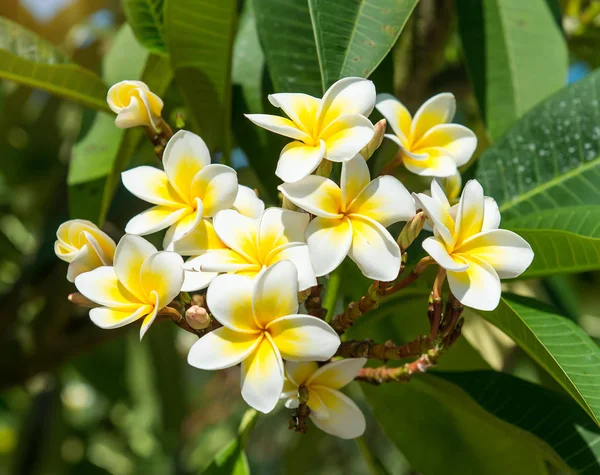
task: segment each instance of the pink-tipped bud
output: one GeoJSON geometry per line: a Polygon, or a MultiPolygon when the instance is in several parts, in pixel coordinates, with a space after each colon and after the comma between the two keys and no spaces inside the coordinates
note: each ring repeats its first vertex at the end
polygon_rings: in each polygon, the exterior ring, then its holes
{"type": "Polygon", "coordinates": [[[186,310],[185,316],[186,320],[190,327],[196,330],[200,330],[205,329],[210,325],[210,317],[206,309],[196,305],[190,306],[190,308],[186,310]]]}

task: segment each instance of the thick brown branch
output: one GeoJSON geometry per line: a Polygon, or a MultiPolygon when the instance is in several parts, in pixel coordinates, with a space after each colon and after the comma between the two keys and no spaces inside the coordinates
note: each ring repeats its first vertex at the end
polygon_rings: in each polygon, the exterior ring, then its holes
{"type": "Polygon", "coordinates": [[[295,411],[293,412],[291,420],[289,422],[289,429],[299,433],[303,434],[307,432],[308,426],[307,422],[311,411],[307,404],[309,396],[308,389],[304,386],[300,386],[298,392],[299,404],[295,411]]]}
{"type": "Polygon", "coordinates": [[[326,311],[322,306],[322,301],[321,294],[323,289],[323,285],[319,284],[319,285],[312,287],[308,296],[304,303],[306,309],[308,314],[321,319],[325,319],[326,311]]]}
{"type": "Polygon", "coordinates": [[[342,342],[335,355],[347,358],[354,358],[363,357],[371,359],[376,359],[384,361],[393,360],[398,360],[418,356],[425,352],[431,348],[431,344],[429,340],[425,335],[421,335],[407,344],[399,346],[390,341],[383,343],[377,343],[371,340],[353,340],[342,342]]]}
{"type": "Polygon", "coordinates": [[[333,317],[331,325],[338,334],[343,334],[347,329],[351,327],[358,318],[368,311],[377,308],[381,299],[383,298],[382,290],[382,283],[375,281],[369,288],[366,295],[362,297],[359,302],[351,302],[347,307],[344,312],[333,317]]]}

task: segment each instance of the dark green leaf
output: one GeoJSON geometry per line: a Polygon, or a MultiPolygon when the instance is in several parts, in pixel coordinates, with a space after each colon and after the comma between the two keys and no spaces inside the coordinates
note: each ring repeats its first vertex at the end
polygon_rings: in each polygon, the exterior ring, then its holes
{"type": "Polygon", "coordinates": [[[576,400],[598,425],[600,417],[600,399],[598,392],[600,385],[600,348],[588,336],[585,332],[572,321],[558,314],[548,306],[532,299],[513,295],[505,295],[497,309],[490,312],[476,312],[496,326],[509,336],[558,382],[571,397],[576,400]]]}
{"type": "Polygon", "coordinates": [[[151,51],[158,53],[166,53],[166,47],[163,29],[163,8],[164,0],[123,0],[123,6],[128,22],[133,30],[139,42],[151,51]]]}
{"type": "Polygon", "coordinates": [[[565,85],[568,65],[568,55],[565,41],[561,31],[555,20],[546,0],[458,0],[457,5],[459,24],[463,47],[474,84],[478,100],[491,136],[495,139],[502,135],[512,123],[539,102],[565,85]]]}
{"type": "Polygon", "coordinates": [[[102,79],[92,72],[71,62],[58,48],[21,26],[5,18],[0,17],[0,79],[6,79],[31,87],[38,88],[88,107],[102,111],[110,111],[106,102],[107,87],[102,79]]]}
{"type": "Polygon", "coordinates": [[[307,0],[253,0],[257,20],[258,30],[272,81],[276,92],[291,92],[306,93],[320,98],[323,92],[316,46],[307,0]]]}
{"type": "Polygon", "coordinates": [[[600,472],[600,431],[589,419],[582,409],[562,395],[507,374],[490,371],[477,371],[475,372],[444,372],[437,375],[457,385],[467,392],[476,402],[489,412],[506,421],[532,433],[549,444],[577,474],[596,474],[600,472]]]}
{"type": "Polygon", "coordinates": [[[314,30],[323,86],[323,90],[341,78],[353,76],[368,77],[383,59],[395,43],[418,0],[348,0],[342,3],[338,3],[327,0],[308,0],[314,30]]]}

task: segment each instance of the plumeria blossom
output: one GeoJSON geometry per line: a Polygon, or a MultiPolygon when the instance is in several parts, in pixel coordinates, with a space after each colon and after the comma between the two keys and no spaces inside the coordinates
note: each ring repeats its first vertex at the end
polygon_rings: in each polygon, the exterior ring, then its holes
{"type": "Polygon", "coordinates": [[[206,227],[200,225],[201,221],[214,216],[218,211],[231,208],[238,196],[239,191],[236,171],[229,167],[219,164],[211,164],[209,152],[205,143],[199,136],[183,130],[176,133],[169,141],[164,151],[163,158],[164,171],[148,166],[140,166],[122,173],[123,184],[130,192],[139,198],[156,205],[131,219],[124,230],[129,234],[146,235],[168,228],[163,247],[168,248],[170,244],[184,237],[197,227],[199,233],[206,227]]]}
{"type": "Polygon", "coordinates": [[[431,98],[422,105],[413,118],[404,105],[394,97],[389,94],[378,94],[376,108],[386,118],[394,133],[385,135],[400,146],[402,153],[402,162],[410,172],[423,176],[446,177],[453,175],[457,172],[457,168],[467,163],[476,149],[477,143],[476,135],[469,129],[461,125],[449,123],[453,118],[456,110],[456,102],[454,96],[450,93],[442,93],[431,98]]]}
{"type": "Polygon", "coordinates": [[[269,95],[269,101],[276,107],[280,107],[289,118],[263,114],[251,114],[245,115],[254,123],[268,130],[293,139],[282,151],[277,166],[276,175],[285,182],[295,182],[311,174],[318,166],[324,158],[334,162],[342,162],[350,159],[369,143],[374,134],[374,127],[367,118],[373,110],[375,103],[375,87],[371,81],[355,77],[340,79],[327,90],[322,99],[299,93],[282,93],[269,95]]]}
{"type": "Polygon", "coordinates": [[[98,267],[112,265],[116,244],[109,236],[98,228],[94,223],[85,220],[75,219],[66,222],[60,225],[57,231],[57,240],[54,246],[55,254],[62,260],[69,263],[67,274],[68,281],[72,282],[79,274],[90,271],[98,267]]]}
{"type": "Polygon", "coordinates": [[[202,254],[184,264],[186,271],[196,271],[194,275],[186,276],[186,289],[197,290],[188,287],[200,285],[204,287],[208,286],[217,273],[235,273],[254,278],[265,268],[283,260],[291,260],[297,268],[300,290],[304,290],[317,284],[307,245],[304,240],[304,235],[309,219],[309,214],[278,208],[267,208],[259,219],[249,218],[234,210],[220,211],[213,220],[213,229],[215,237],[222,243],[221,248],[213,239],[212,244],[206,240],[206,246],[186,249],[189,254],[202,254]]]}
{"type": "Polygon", "coordinates": [[[423,247],[436,262],[447,271],[448,283],[452,292],[463,305],[481,310],[492,310],[497,307],[501,294],[500,278],[513,278],[523,273],[532,262],[534,255],[530,245],[522,238],[511,231],[499,229],[500,216],[495,202],[485,199],[482,188],[478,181],[472,180],[466,184],[457,207],[451,207],[439,184],[432,184],[432,197],[420,193],[416,197],[433,224],[434,236],[427,238],[423,243],[423,247]]]}
{"type": "Polygon", "coordinates": [[[156,318],[158,311],[167,305],[179,294],[183,281],[182,258],[175,253],[166,251],[158,252],[154,246],[139,236],[125,235],[117,245],[114,260],[114,266],[103,266],[80,275],[74,281],[79,292],[101,307],[91,309],[89,314],[93,323],[102,328],[109,329],[121,327],[137,320],[143,318],[140,334],[141,339],[156,318]]]}
{"type": "Polygon", "coordinates": [[[367,164],[361,155],[356,155],[352,160],[342,163],[341,188],[328,178],[312,175],[298,182],[282,184],[279,188],[285,197],[297,206],[316,216],[306,228],[306,238],[316,276],[325,275],[338,267],[347,255],[356,263],[365,276],[374,280],[391,281],[397,277],[400,267],[400,251],[396,241],[385,228],[395,222],[408,220],[415,215],[415,204],[406,188],[393,176],[381,176],[371,182],[367,164]]]}
{"type": "Polygon", "coordinates": [[[152,127],[156,132],[158,129],[158,122],[161,116],[163,106],[163,102],[160,97],[150,91],[149,87],[144,82],[128,80],[114,84],[109,90],[107,96],[107,102],[111,110],[117,114],[115,124],[120,128],[128,128],[140,126],[147,126],[152,127]]]}
{"type": "Polygon", "coordinates": [[[298,315],[298,275],[294,264],[289,261],[281,261],[268,268],[255,280],[242,275],[221,275],[214,280],[207,292],[207,303],[213,315],[223,326],[199,339],[191,348],[188,357],[189,364],[200,369],[216,370],[230,367],[241,363],[241,380],[242,396],[249,405],[266,414],[274,408],[283,390],[284,380],[283,359],[290,361],[324,361],[332,357],[340,343],[339,337],[331,327],[321,319],[307,315],[298,315]]]}
{"type": "Polygon", "coordinates": [[[314,362],[286,362],[286,379],[281,397],[286,399],[286,407],[295,408],[299,406],[298,393],[299,387],[303,386],[307,389],[309,396],[307,404],[311,411],[310,418],[316,426],[325,432],[344,439],[352,439],[360,436],[365,432],[366,424],[364,416],[356,404],[339,390],[351,382],[366,363],[367,358],[355,358],[335,361],[320,367],[314,362]]]}

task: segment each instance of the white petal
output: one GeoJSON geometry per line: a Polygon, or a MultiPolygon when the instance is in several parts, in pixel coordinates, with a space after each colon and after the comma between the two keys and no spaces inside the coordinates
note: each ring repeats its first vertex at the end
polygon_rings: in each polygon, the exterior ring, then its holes
{"type": "Polygon", "coordinates": [[[282,117],[265,114],[245,114],[246,117],[255,124],[268,130],[281,135],[297,140],[302,141],[310,139],[310,135],[299,129],[293,121],[282,117]]]}
{"type": "Polygon", "coordinates": [[[436,200],[444,209],[450,209],[451,205],[443,189],[439,183],[437,179],[433,179],[431,183],[431,194],[432,198],[436,200]]]}
{"type": "Polygon", "coordinates": [[[401,141],[405,141],[410,135],[410,129],[412,121],[411,115],[404,105],[400,101],[390,94],[384,93],[376,95],[376,108],[387,121],[396,135],[401,141]]]}
{"type": "Polygon", "coordinates": [[[167,231],[163,242],[174,243],[190,234],[195,229],[198,227],[203,218],[203,206],[202,201],[198,198],[195,199],[196,205],[196,209],[188,208],[191,212],[186,215],[172,224],[167,231]]]}
{"type": "Polygon", "coordinates": [[[512,231],[495,229],[497,230],[485,231],[464,242],[455,252],[461,254],[465,254],[476,257],[492,266],[500,278],[513,278],[518,276],[524,272],[529,266],[533,260],[534,254],[530,245],[521,237],[512,231]]]}
{"type": "Polygon", "coordinates": [[[262,214],[265,208],[264,202],[259,199],[255,191],[247,186],[239,185],[237,194],[232,207],[243,215],[253,218],[259,218],[262,214]]]}
{"type": "Polygon", "coordinates": [[[156,205],[176,206],[178,207],[182,205],[182,199],[170,184],[165,172],[156,168],[149,166],[140,166],[126,171],[121,174],[123,184],[132,194],[141,199],[156,205]]]}
{"type": "Polygon", "coordinates": [[[254,286],[254,281],[246,277],[237,275],[221,275],[214,279],[207,292],[207,304],[215,318],[223,325],[237,332],[250,333],[256,333],[258,328],[253,317],[252,299],[254,286]]]}
{"type": "Polygon", "coordinates": [[[131,97],[129,105],[123,108],[119,111],[115,120],[115,125],[120,128],[129,128],[148,125],[149,126],[152,124],[145,104],[139,97],[131,97]]]}
{"type": "Polygon", "coordinates": [[[455,160],[446,149],[439,147],[429,147],[431,148],[420,149],[418,154],[408,154],[404,150],[403,163],[407,170],[420,176],[430,176],[444,178],[454,175],[457,171],[457,166],[455,160]]]}
{"type": "Polygon", "coordinates": [[[398,245],[387,230],[378,223],[364,216],[353,215],[351,219],[353,239],[348,255],[358,266],[364,275],[370,279],[384,281],[391,281],[395,280],[399,273],[400,267],[400,251],[398,245]]]}
{"type": "Polygon", "coordinates": [[[489,197],[484,197],[484,215],[482,227],[482,231],[498,229],[501,219],[499,208],[496,202],[493,198],[489,197]]]}
{"type": "Polygon", "coordinates": [[[259,411],[265,413],[271,412],[277,404],[283,387],[284,379],[283,364],[280,354],[270,341],[268,336],[265,336],[256,350],[246,359],[242,362],[242,397],[250,406],[259,411]]]}
{"type": "Polygon", "coordinates": [[[325,141],[320,140],[318,144],[314,146],[305,145],[304,143],[296,141],[290,143],[283,148],[278,161],[275,174],[285,182],[295,182],[309,175],[318,167],[325,155],[326,149],[325,141]]]}
{"type": "Polygon", "coordinates": [[[190,270],[196,270],[206,272],[235,272],[255,270],[260,271],[261,265],[256,262],[250,262],[237,252],[230,249],[218,249],[206,253],[190,260],[184,264],[184,268],[190,270]]]}
{"type": "Polygon", "coordinates": [[[144,261],[152,255],[158,252],[154,246],[143,238],[138,236],[126,234],[119,242],[116,249],[114,263],[114,268],[119,281],[132,293],[141,301],[145,301],[146,297],[145,292],[141,282],[141,269],[144,261]]]}
{"type": "Polygon", "coordinates": [[[140,342],[143,338],[143,337],[149,329],[152,324],[155,320],[158,314],[159,310],[162,306],[160,302],[160,298],[157,292],[152,292],[151,295],[153,301],[154,299],[154,303],[152,312],[145,316],[140,327],[140,342]]]}
{"type": "Polygon", "coordinates": [[[501,286],[499,278],[492,266],[478,258],[470,255],[468,259],[469,267],[465,272],[458,272],[448,271],[447,276],[450,289],[456,298],[465,306],[484,311],[490,311],[495,309],[500,301],[501,291],[501,286]]]}
{"type": "Polygon", "coordinates": [[[277,262],[285,260],[291,261],[297,269],[298,273],[298,280],[299,290],[303,291],[318,284],[311,261],[309,249],[306,244],[289,244],[279,248],[274,252],[270,254],[266,265],[271,265],[277,262]]]}
{"type": "Polygon", "coordinates": [[[254,261],[257,250],[258,233],[260,224],[260,220],[247,217],[242,215],[234,210],[225,210],[218,213],[213,220],[213,225],[217,234],[224,244],[230,248],[241,254],[250,261],[254,261]]]}
{"type": "Polygon", "coordinates": [[[440,266],[447,270],[457,271],[460,272],[465,271],[468,267],[468,263],[463,260],[463,259],[450,256],[446,248],[441,240],[435,237],[429,237],[423,241],[422,247],[440,266]]]}
{"type": "Polygon", "coordinates": [[[306,384],[324,386],[333,389],[339,389],[352,382],[360,370],[367,362],[367,358],[348,358],[329,363],[321,367],[315,372],[312,375],[306,384]]]}
{"type": "MultiPolygon", "coordinates": [[[[297,313],[298,309],[298,274],[295,265],[290,261],[285,260],[275,263],[264,271],[257,279],[252,296],[252,304],[253,312],[258,324],[263,328],[272,321],[281,317],[297,313]]],[[[225,298],[231,298],[230,294],[225,298]]]]}
{"type": "Polygon", "coordinates": [[[201,290],[207,288],[213,280],[219,273],[213,272],[204,272],[189,270],[184,270],[184,280],[181,291],[184,292],[189,292],[201,290]]]}
{"type": "Polygon", "coordinates": [[[370,173],[366,162],[361,154],[357,154],[350,160],[343,162],[341,174],[340,186],[342,193],[342,201],[347,209],[351,203],[358,195],[370,182],[370,173]]]}
{"type": "Polygon", "coordinates": [[[211,220],[202,218],[198,223],[191,231],[176,241],[172,241],[175,229],[166,233],[163,242],[163,248],[166,250],[174,251],[183,256],[189,256],[200,255],[210,250],[225,249],[226,247],[219,238],[215,231],[211,220]]]}
{"type": "Polygon", "coordinates": [[[481,232],[483,224],[484,214],[484,196],[483,189],[477,180],[469,180],[465,186],[462,193],[457,212],[455,232],[457,246],[471,237],[481,232]]]}
{"type": "Polygon", "coordinates": [[[314,372],[316,372],[319,368],[318,364],[313,361],[307,361],[297,362],[289,361],[285,363],[286,374],[289,380],[297,387],[301,385],[305,385],[314,372]]]}
{"type": "Polygon", "coordinates": [[[359,437],[363,434],[366,428],[366,422],[363,414],[356,404],[349,398],[339,391],[326,388],[319,387],[316,391],[328,410],[329,417],[325,419],[314,417],[310,418],[316,426],[325,432],[343,439],[351,439],[359,437]]]}
{"type": "Polygon", "coordinates": [[[310,218],[307,213],[288,210],[273,207],[266,210],[261,217],[259,232],[259,250],[263,263],[267,260],[269,254],[278,248],[293,243],[304,243],[304,234],[310,218]]]}
{"type": "Polygon", "coordinates": [[[183,258],[174,252],[162,251],[149,256],[144,262],[141,268],[141,284],[147,296],[148,303],[152,303],[150,296],[154,291],[158,296],[158,301],[156,304],[159,310],[167,305],[180,293],[183,283],[184,276],[182,267],[183,263],[183,258]]]}
{"type": "Polygon", "coordinates": [[[326,149],[326,153],[325,157],[330,161],[339,162],[350,160],[364,148],[371,140],[375,132],[373,124],[365,116],[354,114],[349,114],[340,116],[328,125],[320,134],[320,139],[325,141],[326,149]]]}
{"type": "Polygon", "coordinates": [[[163,206],[154,206],[132,218],[127,224],[125,230],[126,234],[148,235],[166,228],[183,219],[188,215],[193,212],[193,208],[187,207],[175,208],[163,206]]]}
{"type": "Polygon", "coordinates": [[[69,282],[73,282],[77,276],[85,272],[88,272],[96,268],[103,266],[103,263],[98,256],[91,244],[86,244],[76,252],[68,267],[67,274],[67,279],[69,282]]]}
{"type": "Polygon", "coordinates": [[[163,157],[163,165],[166,173],[171,184],[184,199],[191,203],[190,191],[192,180],[201,169],[210,164],[210,156],[209,151],[205,143],[200,137],[193,133],[185,130],[180,130],[172,136],[164,150],[163,157]]]}
{"type": "Polygon", "coordinates": [[[296,396],[291,398],[287,399],[284,404],[287,409],[295,409],[299,407],[299,401],[296,396]]]}
{"type": "Polygon", "coordinates": [[[418,206],[422,208],[433,224],[435,234],[443,239],[446,244],[453,245],[454,241],[453,233],[455,226],[454,221],[449,212],[449,209],[445,208],[439,201],[422,193],[414,194],[413,195],[418,203],[418,206]]]}
{"type": "Polygon", "coordinates": [[[290,361],[326,361],[334,355],[340,344],[340,339],[336,332],[323,320],[309,315],[289,315],[275,320],[268,324],[267,329],[283,358],[290,361]]]}
{"type": "Polygon", "coordinates": [[[364,116],[369,116],[375,105],[376,94],[375,87],[372,81],[357,77],[348,77],[339,80],[330,87],[325,93],[321,102],[318,114],[318,120],[321,128],[326,126],[342,114],[358,114],[364,116]]]}
{"type": "Polygon", "coordinates": [[[445,178],[443,182],[443,188],[449,200],[452,201],[456,200],[460,195],[462,187],[462,177],[458,169],[455,174],[451,176],[445,178]]]}
{"type": "Polygon", "coordinates": [[[256,334],[244,333],[236,332],[226,327],[222,327],[202,336],[191,348],[188,355],[188,363],[192,366],[200,369],[209,370],[215,370],[222,369],[237,365],[250,355],[261,341],[260,335],[256,334]]]}
{"type": "Polygon", "coordinates": [[[317,113],[321,100],[306,94],[298,93],[278,93],[269,95],[268,98],[272,105],[281,108],[296,125],[299,128],[310,135],[314,127],[316,121],[317,113]]]}
{"type": "Polygon", "coordinates": [[[97,326],[104,329],[109,329],[120,328],[141,318],[154,310],[153,306],[147,305],[141,305],[135,309],[129,310],[122,310],[113,308],[101,307],[91,309],[89,315],[92,322],[97,326]]]}
{"type": "Polygon", "coordinates": [[[471,158],[477,147],[477,136],[468,128],[458,124],[440,124],[435,126],[425,133],[425,135],[414,144],[413,148],[417,150],[422,148],[435,147],[443,148],[454,160],[457,166],[461,166],[467,163],[471,158]]]}
{"type": "Polygon", "coordinates": [[[292,183],[284,183],[278,187],[284,196],[297,206],[317,216],[328,218],[341,218],[342,194],[340,188],[331,180],[325,177],[311,175],[298,182],[292,183]]]}
{"type": "Polygon", "coordinates": [[[419,109],[415,115],[411,127],[411,133],[413,141],[415,141],[422,137],[426,132],[436,125],[450,122],[454,116],[456,109],[456,101],[454,97],[451,93],[441,93],[427,100],[419,109]]]}
{"type": "Polygon", "coordinates": [[[389,175],[379,177],[374,180],[365,188],[361,192],[358,196],[352,203],[348,211],[350,213],[369,217],[386,227],[399,221],[407,221],[415,215],[415,204],[413,199],[408,191],[400,181],[394,177],[389,175]]]}
{"type": "Polygon", "coordinates": [[[75,285],[78,291],[90,300],[100,305],[120,310],[133,312],[143,303],[127,290],[119,281],[115,272],[115,268],[107,266],[103,266],[88,272],[81,274],[75,278],[75,285]]]}
{"type": "Polygon", "coordinates": [[[348,254],[352,241],[352,227],[349,219],[345,218],[341,219],[329,219],[317,217],[313,219],[307,228],[307,242],[310,254],[310,258],[316,276],[322,276],[331,272],[337,268],[348,254]]]}
{"type": "Polygon", "coordinates": [[[219,164],[212,164],[205,167],[193,178],[191,186],[191,198],[199,198],[202,202],[202,215],[206,217],[213,217],[218,211],[230,208],[233,204],[236,198],[238,191],[238,186],[237,173],[230,167],[219,164]]]}

